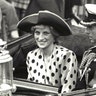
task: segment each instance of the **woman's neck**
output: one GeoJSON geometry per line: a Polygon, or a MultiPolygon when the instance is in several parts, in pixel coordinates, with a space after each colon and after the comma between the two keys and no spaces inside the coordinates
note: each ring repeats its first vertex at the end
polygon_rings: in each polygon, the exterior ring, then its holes
{"type": "Polygon", "coordinates": [[[43,53],[45,57],[49,57],[52,53],[54,49],[54,44],[52,43],[51,45],[46,48],[43,49],[43,53]]]}

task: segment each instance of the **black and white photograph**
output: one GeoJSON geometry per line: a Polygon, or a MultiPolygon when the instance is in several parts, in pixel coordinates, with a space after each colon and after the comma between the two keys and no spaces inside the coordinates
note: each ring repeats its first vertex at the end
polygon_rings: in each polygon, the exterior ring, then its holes
{"type": "Polygon", "coordinates": [[[96,96],[96,0],[0,0],[0,96],[96,96]]]}

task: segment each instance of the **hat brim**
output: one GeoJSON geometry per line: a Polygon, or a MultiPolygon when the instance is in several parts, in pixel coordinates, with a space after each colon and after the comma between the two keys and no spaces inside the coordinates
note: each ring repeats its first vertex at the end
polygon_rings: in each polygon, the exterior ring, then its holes
{"type": "Polygon", "coordinates": [[[58,33],[58,34],[62,36],[66,36],[72,34],[70,26],[66,23],[66,21],[59,16],[54,13],[53,13],[49,11],[39,11],[38,13],[34,14],[32,14],[23,18],[23,19],[18,22],[17,26],[20,30],[30,33],[31,31],[31,27],[37,25],[44,24],[45,25],[49,25],[53,27],[58,33]]]}

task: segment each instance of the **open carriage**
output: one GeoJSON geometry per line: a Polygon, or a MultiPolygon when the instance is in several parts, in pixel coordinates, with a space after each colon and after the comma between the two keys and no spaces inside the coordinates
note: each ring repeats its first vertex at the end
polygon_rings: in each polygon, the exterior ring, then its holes
{"type": "MultiPolygon", "coordinates": [[[[36,96],[40,96],[40,94],[42,94],[41,96],[45,95],[46,94],[58,94],[57,90],[59,89],[55,87],[52,87],[40,84],[36,84],[26,80],[27,76],[27,71],[26,60],[26,56],[29,51],[32,50],[37,47],[33,38],[32,34],[27,34],[23,36],[22,36],[19,38],[15,40],[8,42],[8,46],[7,47],[10,53],[10,54],[13,58],[13,66],[15,70],[13,71],[14,79],[13,84],[14,82],[17,86],[17,90],[14,94],[14,95],[18,95],[17,96],[22,94],[23,95],[28,96],[26,95],[36,96]]],[[[92,46],[92,45],[89,40],[87,35],[85,34],[81,34],[77,33],[79,34],[74,34],[70,36],[65,37],[61,37],[59,38],[61,45],[66,47],[72,50],[76,53],[79,64],[78,63],[78,67],[81,61],[82,57],[82,56],[85,50],[86,50],[92,46]]],[[[85,94],[90,94],[87,96],[92,96],[92,94],[95,94],[95,89],[82,89],[84,90],[71,91],[73,92],[66,94],[62,94],[65,96],[76,96],[74,95],[78,96],[82,94],[82,96],[85,96],[85,94]]],[[[75,29],[75,30],[79,30],[77,29],[79,28],[75,29]]],[[[80,29],[79,31],[81,31],[80,29]]]]}

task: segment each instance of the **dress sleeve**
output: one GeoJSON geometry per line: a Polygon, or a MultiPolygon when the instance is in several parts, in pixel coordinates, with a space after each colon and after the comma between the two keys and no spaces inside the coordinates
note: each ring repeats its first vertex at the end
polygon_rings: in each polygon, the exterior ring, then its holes
{"type": "Polygon", "coordinates": [[[30,51],[27,55],[26,62],[28,75],[27,79],[29,80],[31,77],[30,71],[29,71],[31,67],[30,66],[30,62],[31,64],[30,59],[31,53],[30,51]]]}
{"type": "Polygon", "coordinates": [[[61,68],[61,75],[62,73],[61,84],[62,88],[61,89],[61,93],[66,92],[67,92],[67,93],[72,91],[75,87],[76,82],[77,78],[77,59],[75,53],[74,54],[71,50],[71,53],[70,51],[65,55],[63,57],[63,62],[61,68]]]}

